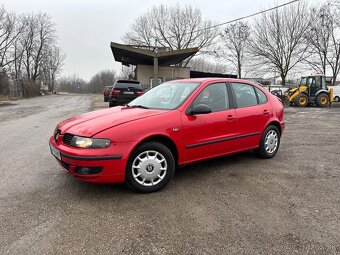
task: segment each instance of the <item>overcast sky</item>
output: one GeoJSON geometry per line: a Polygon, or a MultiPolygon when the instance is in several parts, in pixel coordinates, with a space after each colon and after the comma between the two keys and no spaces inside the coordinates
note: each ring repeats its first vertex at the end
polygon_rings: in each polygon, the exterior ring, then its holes
{"type": "Polygon", "coordinates": [[[63,70],[63,75],[71,75],[75,74],[79,77],[88,80],[95,74],[102,70],[113,69],[120,73],[121,68],[121,64],[114,61],[113,55],[109,46],[111,41],[121,43],[124,34],[134,22],[135,18],[146,12],[154,5],[158,5],[162,3],[171,5],[178,2],[181,6],[189,4],[200,9],[202,13],[203,18],[218,22],[223,22],[253,13],[283,3],[289,2],[289,0],[215,0],[211,1],[203,0],[183,0],[179,1],[161,0],[47,0],[2,0],[0,1],[6,10],[18,13],[29,12],[37,12],[41,11],[50,15],[56,24],[59,38],[59,44],[67,56],[63,70]]]}

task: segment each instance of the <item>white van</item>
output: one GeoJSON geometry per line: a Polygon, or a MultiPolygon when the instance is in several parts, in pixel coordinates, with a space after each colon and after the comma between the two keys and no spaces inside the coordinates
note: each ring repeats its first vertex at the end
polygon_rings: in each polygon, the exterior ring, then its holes
{"type": "Polygon", "coordinates": [[[340,85],[336,85],[338,86],[334,86],[330,87],[333,88],[334,97],[333,98],[334,102],[340,102],[340,85]]]}

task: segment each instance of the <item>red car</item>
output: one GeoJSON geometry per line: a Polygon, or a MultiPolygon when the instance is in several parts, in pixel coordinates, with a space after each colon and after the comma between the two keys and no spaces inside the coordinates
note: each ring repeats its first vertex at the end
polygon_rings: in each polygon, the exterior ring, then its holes
{"type": "Polygon", "coordinates": [[[199,161],[249,150],[255,150],[264,158],[273,158],[277,152],[280,144],[280,138],[284,129],[283,106],[280,100],[257,84],[245,80],[221,78],[201,78],[197,79],[186,79],[167,82],[155,87],[126,105],[91,112],[70,118],[58,124],[53,135],[50,139],[50,147],[52,153],[60,164],[67,172],[84,181],[98,183],[112,183],[127,182],[130,187],[141,192],[151,192],[159,190],[167,184],[172,177],[177,166],[182,166],[199,161]]]}
{"type": "Polygon", "coordinates": [[[104,101],[105,102],[109,101],[109,97],[113,86],[105,86],[103,91],[104,101]]]}

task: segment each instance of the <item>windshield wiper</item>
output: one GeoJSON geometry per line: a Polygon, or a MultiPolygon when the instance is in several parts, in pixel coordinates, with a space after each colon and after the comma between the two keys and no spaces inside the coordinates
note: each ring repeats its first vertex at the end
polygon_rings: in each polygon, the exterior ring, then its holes
{"type": "Polygon", "coordinates": [[[150,108],[142,105],[125,105],[132,108],[137,108],[148,109],[150,108]]]}

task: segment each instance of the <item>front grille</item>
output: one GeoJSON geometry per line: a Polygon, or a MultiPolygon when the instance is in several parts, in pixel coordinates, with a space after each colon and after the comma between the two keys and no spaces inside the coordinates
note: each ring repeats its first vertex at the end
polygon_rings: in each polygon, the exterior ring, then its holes
{"type": "Polygon", "coordinates": [[[67,133],[65,133],[63,138],[63,142],[66,144],[70,144],[72,139],[74,136],[74,135],[67,133]]]}

